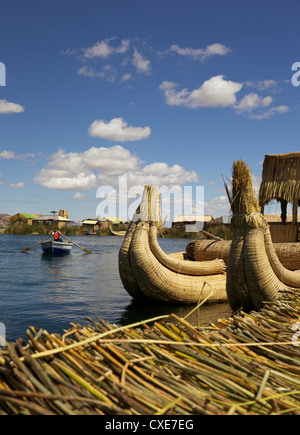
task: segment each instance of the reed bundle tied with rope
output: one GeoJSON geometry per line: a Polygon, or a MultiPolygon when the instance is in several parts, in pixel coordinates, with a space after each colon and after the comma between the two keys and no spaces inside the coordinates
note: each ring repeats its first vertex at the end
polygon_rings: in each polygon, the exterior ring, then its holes
{"type": "MultiPolygon", "coordinates": [[[[210,261],[216,259],[222,259],[227,266],[231,245],[231,241],[226,240],[218,241],[204,239],[202,240],[196,240],[188,243],[184,254],[187,259],[191,261],[210,261]]],[[[273,246],[280,262],[286,269],[293,271],[300,270],[300,243],[274,243],[273,246]]]]}
{"type": "Polygon", "coordinates": [[[4,351],[0,352],[0,415],[10,414],[75,415],[87,414],[98,415],[234,415],[300,414],[300,343],[299,339],[300,295],[295,291],[286,291],[277,303],[267,304],[261,312],[241,313],[229,319],[223,319],[207,327],[196,328],[185,319],[179,318],[173,314],[121,327],[101,321],[85,326],[74,324],[62,336],[31,327],[26,331],[29,339],[27,343],[20,339],[7,345],[4,351]]]}
{"type": "Polygon", "coordinates": [[[233,164],[232,185],[232,193],[227,189],[233,215],[232,224],[234,232],[227,267],[227,293],[231,307],[235,310],[243,307],[247,310],[253,308],[260,309],[266,301],[274,301],[279,297],[279,292],[290,287],[300,288],[300,273],[290,271],[284,268],[277,257],[271,238],[269,227],[264,217],[260,212],[260,207],[253,191],[251,172],[243,161],[238,161],[233,164]]]}

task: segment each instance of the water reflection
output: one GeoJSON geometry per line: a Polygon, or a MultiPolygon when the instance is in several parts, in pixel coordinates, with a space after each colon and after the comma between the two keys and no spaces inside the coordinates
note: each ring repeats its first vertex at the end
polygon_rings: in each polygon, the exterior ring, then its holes
{"type": "Polygon", "coordinates": [[[120,325],[124,326],[128,324],[148,319],[162,315],[175,314],[179,317],[183,318],[188,315],[187,321],[194,325],[208,326],[210,323],[214,323],[220,318],[227,318],[231,316],[232,311],[228,303],[217,303],[205,304],[189,315],[192,312],[196,305],[184,305],[165,303],[162,302],[149,300],[145,301],[139,301],[133,300],[130,304],[126,306],[118,322],[120,325]]]}
{"type": "MultiPolygon", "coordinates": [[[[194,307],[152,301],[141,302],[133,301],[123,287],[118,270],[118,254],[123,238],[115,237],[73,237],[78,244],[90,250],[93,255],[86,255],[81,250],[73,248],[71,255],[57,257],[43,254],[39,246],[30,250],[26,255],[20,254],[20,250],[41,240],[42,236],[22,236],[0,235],[0,322],[5,323],[7,339],[13,341],[20,337],[26,339],[26,329],[30,325],[53,332],[61,333],[70,327],[71,322],[83,324],[88,324],[87,317],[91,318],[97,322],[100,317],[109,323],[123,325],[137,322],[161,315],[174,313],[181,317],[185,317],[194,307]]],[[[220,317],[229,317],[231,313],[228,304],[211,304],[201,307],[199,316],[201,325],[206,325],[215,321],[220,317]]],[[[188,240],[168,239],[161,239],[160,243],[165,252],[178,252],[184,250],[188,240]]],[[[187,320],[197,323],[197,312],[187,320]]]]}

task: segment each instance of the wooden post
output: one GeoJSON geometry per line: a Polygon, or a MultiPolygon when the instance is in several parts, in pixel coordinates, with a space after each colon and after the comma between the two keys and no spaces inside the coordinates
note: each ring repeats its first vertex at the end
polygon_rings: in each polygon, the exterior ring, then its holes
{"type": "Polygon", "coordinates": [[[293,227],[295,230],[294,235],[295,233],[295,241],[298,242],[298,220],[297,216],[298,210],[298,199],[294,198],[293,207],[293,218],[292,223],[293,227]]]}
{"type": "Polygon", "coordinates": [[[298,204],[298,200],[296,199],[294,199],[293,206],[293,219],[292,221],[293,225],[297,225],[298,224],[297,220],[298,204]]]}

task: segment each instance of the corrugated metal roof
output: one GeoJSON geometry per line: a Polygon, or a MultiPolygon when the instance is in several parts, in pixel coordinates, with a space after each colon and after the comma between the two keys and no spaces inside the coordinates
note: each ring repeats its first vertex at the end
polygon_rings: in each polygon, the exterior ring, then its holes
{"type": "Polygon", "coordinates": [[[213,219],[212,216],[192,216],[194,215],[189,216],[185,215],[187,216],[178,216],[175,218],[173,222],[175,223],[192,222],[209,222],[213,219]]]}
{"type": "MultiPolygon", "coordinates": [[[[53,215],[44,215],[46,216],[41,216],[34,219],[32,220],[39,221],[45,221],[49,220],[53,221],[54,220],[53,215]]],[[[59,216],[56,215],[55,217],[55,221],[66,222],[72,222],[69,219],[63,218],[59,216]]]]}

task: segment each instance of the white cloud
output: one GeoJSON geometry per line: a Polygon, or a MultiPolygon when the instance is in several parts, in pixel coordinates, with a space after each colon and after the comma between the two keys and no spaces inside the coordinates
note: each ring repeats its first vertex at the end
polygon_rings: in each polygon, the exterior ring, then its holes
{"type": "Polygon", "coordinates": [[[150,73],[151,71],[151,69],[150,60],[144,59],[144,58],[140,52],[136,49],[134,51],[132,63],[136,68],[138,73],[150,73]]]}
{"type": "Polygon", "coordinates": [[[267,119],[277,114],[282,114],[287,113],[290,109],[289,107],[284,105],[273,107],[268,107],[273,103],[274,99],[269,96],[263,98],[255,93],[251,93],[246,95],[234,106],[239,114],[243,113],[247,113],[249,118],[260,120],[263,119],[267,119]]]}
{"type": "Polygon", "coordinates": [[[26,185],[22,182],[18,182],[20,183],[11,184],[10,187],[16,189],[23,189],[25,186],[26,185]]]}
{"type": "Polygon", "coordinates": [[[128,186],[132,186],[149,184],[170,186],[183,184],[187,182],[197,182],[198,178],[194,171],[189,171],[179,165],[170,166],[166,163],[162,162],[156,162],[149,165],[143,166],[139,158],[128,150],[119,145],[108,148],[97,148],[93,147],[81,153],[67,153],[61,149],[50,157],[48,165],[40,171],[35,180],[41,185],[46,188],[65,190],[69,190],[77,192],[73,198],[80,199],[81,192],[105,185],[117,187],[119,182],[119,177],[127,179],[128,186]]]}
{"type": "MultiPolygon", "coordinates": [[[[282,114],[287,112],[291,109],[285,105],[274,107],[270,107],[274,100],[271,96],[262,97],[253,92],[246,95],[238,102],[236,94],[243,88],[243,84],[231,81],[225,80],[223,74],[212,78],[206,81],[197,89],[190,91],[186,88],[178,91],[178,84],[173,82],[165,81],[160,85],[160,89],[164,94],[167,105],[174,106],[182,106],[191,109],[195,109],[201,107],[231,107],[235,109],[237,114],[241,114],[246,113],[249,118],[260,120],[269,118],[277,114],[282,114]]],[[[258,82],[258,86],[265,89],[275,85],[275,81],[270,81],[258,82]]]]}
{"type": "Polygon", "coordinates": [[[181,166],[176,164],[170,167],[167,163],[161,162],[155,162],[155,163],[147,165],[139,170],[135,171],[127,172],[125,175],[128,181],[129,186],[140,185],[157,185],[155,186],[165,185],[170,186],[181,185],[185,183],[191,183],[199,181],[197,175],[194,171],[188,171],[181,166]]]}
{"type": "Polygon", "coordinates": [[[223,75],[213,77],[206,81],[197,89],[190,92],[186,89],[177,92],[176,89],[178,85],[175,83],[166,81],[161,84],[160,88],[164,93],[167,105],[175,106],[184,106],[188,108],[193,109],[200,107],[224,107],[233,106],[236,102],[236,94],[242,89],[243,85],[239,83],[225,80],[223,75]]]}
{"type": "Polygon", "coordinates": [[[104,139],[121,142],[130,141],[136,141],[148,138],[151,133],[150,127],[134,127],[130,126],[125,122],[123,118],[115,118],[110,121],[106,122],[103,120],[95,120],[89,128],[89,135],[94,137],[98,137],[104,139]]]}
{"type": "Polygon", "coordinates": [[[99,72],[94,70],[95,69],[89,68],[86,65],[78,69],[78,75],[80,75],[91,78],[98,78],[96,77],[104,78],[104,74],[103,71],[99,72]]]}
{"type": "Polygon", "coordinates": [[[286,113],[291,109],[287,106],[283,105],[275,107],[269,109],[264,112],[255,114],[250,114],[249,117],[259,120],[263,119],[267,119],[277,114],[282,114],[286,113]]]}
{"type": "Polygon", "coordinates": [[[238,111],[243,112],[249,112],[255,109],[262,107],[267,107],[273,102],[273,98],[269,96],[268,96],[264,98],[260,97],[257,93],[252,93],[245,95],[235,107],[238,111]]]}
{"type": "Polygon", "coordinates": [[[32,158],[36,156],[33,154],[24,154],[16,155],[14,151],[10,151],[4,150],[0,152],[0,159],[8,159],[6,160],[15,159],[21,159],[32,158]]]}
{"type": "Polygon", "coordinates": [[[205,215],[210,215],[216,218],[223,216],[225,216],[231,214],[230,205],[228,201],[228,199],[225,195],[221,195],[223,196],[216,197],[209,200],[205,201],[204,207],[204,211],[205,215]]]}
{"type": "Polygon", "coordinates": [[[218,43],[214,43],[216,44],[208,45],[205,49],[199,48],[200,49],[186,48],[182,48],[178,45],[173,45],[170,47],[170,51],[182,56],[188,57],[196,60],[200,60],[202,61],[210,57],[217,55],[223,56],[228,54],[231,50],[230,48],[225,46],[225,45],[218,43]]]}
{"type": "Polygon", "coordinates": [[[1,152],[0,153],[0,159],[16,159],[17,157],[13,151],[9,151],[5,150],[1,152]]]}
{"type": "Polygon", "coordinates": [[[99,78],[104,79],[111,82],[114,82],[116,78],[117,74],[117,72],[116,68],[111,65],[104,65],[101,70],[102,71],[98,71],[93,68],[89,68],[89,67],[85,65],[77,70],[78,75],[79,75],[91,78],[99,78]]]}
{"type": "Polygon", "coordinates": [[[122,77],[120,81],[122,82],[126,82],[132,79],[133,78],[131,73],[125,73],[122,77]]]}
{"type": "Polygon", "coordinates": [[[278,81],[271,79],[266,79],[268,80],[251,81],[247,81],[246,84],[247,85],[258,89],[262,91],[265,90],[270,89],[277,92],[278,82],[278,81]]]}
{"type": "Polygon", "coordinates": [[[122,54],[126,53],[129,49],[130,43],[128,39],[123,39],[120,46],[114,47],[109,43],[117,38],[109,38],[104,40],[103,40],[96,43],[92,46],[82,50],[84,54],[83,53],[84,58],[88,59],[97,58],[108,59],[111,55],[115,54],[122,54]]]}
{"type": "Polygon", "coordinates": [[[1,100],[0,101],[0,114],[6,114],[21,113],[25,111],[24,107],[19,104],[13,103],[3,99],[1,100]]]}
{"type": "Polygon", "coordinates": [[[77,192],[73,197],[73,200],[80,200],[85,198],[85,195],[80,193],[81,192],[77,192]]]}

